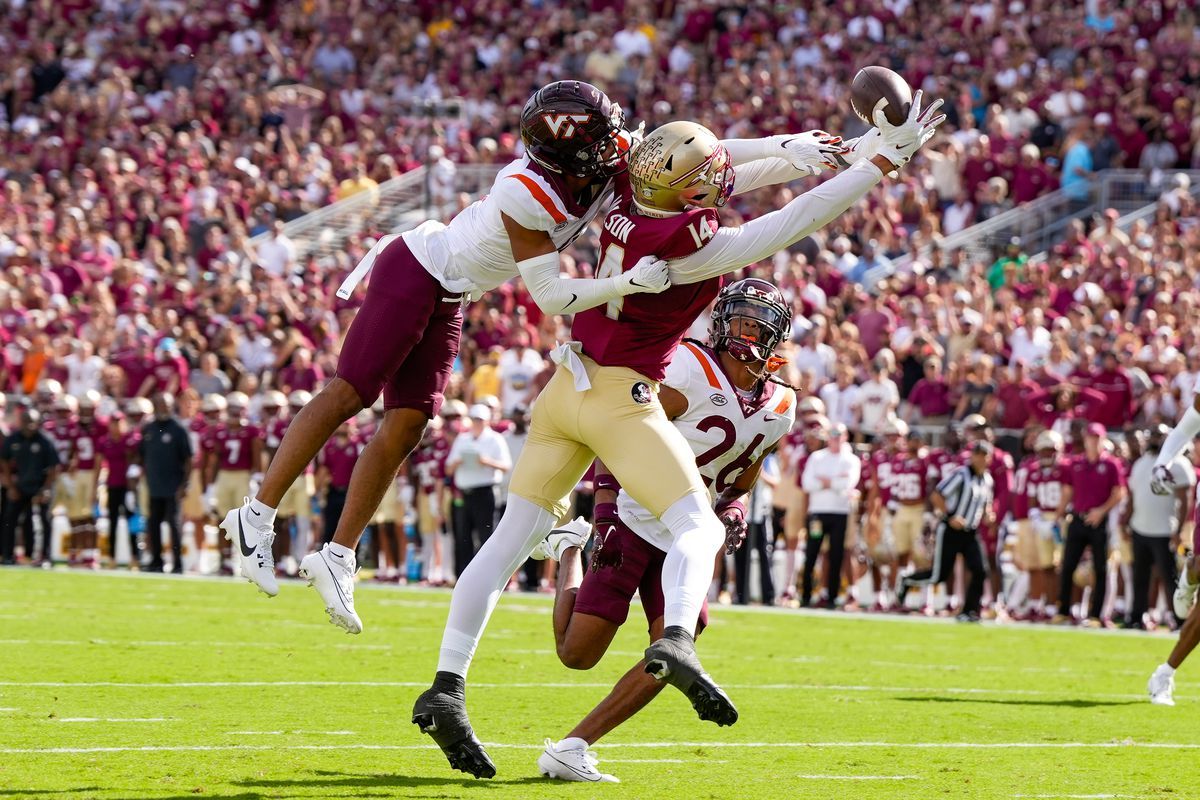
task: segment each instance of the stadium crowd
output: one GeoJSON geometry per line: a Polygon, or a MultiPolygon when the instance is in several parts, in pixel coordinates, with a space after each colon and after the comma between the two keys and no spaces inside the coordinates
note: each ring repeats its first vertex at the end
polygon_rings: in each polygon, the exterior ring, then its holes
{"type": "MultiPolygon", "coordinates": [[[[884,63],[947,104],[946,132],[899,175],[813,238],[749,271],[777,283],[795,304],[790,374],[809,412],[756,494],[758,537],[780,545],[775,581],[750,588],[750,558],[723,572],[720,587],[741,601],[792,602],[807,540],[820,543],[805,514],[804,457],[840,423],[867,460],[857,492],[848,495],[845,576],[816,601],[856,607],[861,576],[870,573],[880,608],[894,608],[897,574],[930,555],[921,548],[932,483],[961,448],[955,437],[995,439],[998,497],[987,539],[994,580],[987,594],[1028,617],[1063,612],[1054,571],[1067,521],[1027,502],[1028,457],[1044,428],[1063,435],[1054,464],[1085,452],[1092,422],[1126,472],[1146,445],[1140,433],[1174,420],[1200,378],[1200,225],[1187,181],[1166,182],[1156,217],[1122,232],[1113,213],[1078,221],[1052,251],[1034,259],[1017,242],[988,262],[923,246],[1056,188],[1084,192],[1092,172],[1119,166],[1161,171],[1200,166],[1200,71],[1194,10],[1176,0],[978,2],[919,9],[907,0],[864,0],[830,5],[714,2],[464,3],[207,3],[73,0],[62,4],[9,3],[0,12],[6,65],[0,76],[0,390],[7,393],[5,433],[29,426],[53,440],[63,475],[45,486],[7,486],[0,560],[13,560],[18,529],[24,558],[37,564],[51,554],[32,540],[57,508],[72,530],[59,555],[92,566],[109,520],[124,517],[148,568],[223,569],[210,543],[214,509],[237,506],[276,447],[287,419],[335,370],[339,343],[358,304],[333,295],[340,280],[384,231],[368,230],[331,259],[304,256],[286,237],[284,223],[421,166],[447,174],[451,163],[504,163],[520,152],[516,119],[532,87],[572,75],[597,83],[649,129],[676,117],[693,118],[729,138],[822,127],[852,138],[865,128],[848,110],[846,86],[857,65],[884,63]],[[171,405],[189,430],[190,475],[177,486],[177,505],[154,518],[174,519],[172,559],[144,531],[150,506],[140,432],[171,405]],[[918,498],[898,497],[877,452],[902,451],[903,422],[925,436],[918,498]],[[923,517],[916,534],[895,535],[917,503],[923,517]]],[[[497,463],[514,460],[523,440],[526,409],[551,373],[545,353],[570,333],[570,319],[544,316],[517,282],[468,308],[460,360],[445,409],[375,519],[371,558],[380,579],[451,582],[486,532],[481,487],[503,502],[505,470],[459,475],[453,448],[495,429],[497,463]]],[[[360,441],[376,421],[369,410],[340,433],[280,511],[279,563],[284,571],[334,524],[360,441]]],[[[1162,607],[1141,618],[1149,592],[1138,578],[1149,552],[1131,533],[1127,500],[1111,509],[1112,548],[1094,547],[1073,577],[1101,599],[1092,619],[1173,622],[1162,607]]],[[[722,213],[729,226],[762,213],[804,186],[742,197],[722,213]]],[[[563,254],[565,272],[590,275],[597,249],[591,234],[563,254]]],[[[532,567],[513,584],[546,588],[550,575],[532,567]]],[[[1173,530],[1137,532],[1186,538],[1188,513],[1173,530]]],[[[916,604],[942,608],[952,601],[935,591],[916,604]]],[[[578,512],[588,514],[587,484],[577,493],[578,512]]]]}

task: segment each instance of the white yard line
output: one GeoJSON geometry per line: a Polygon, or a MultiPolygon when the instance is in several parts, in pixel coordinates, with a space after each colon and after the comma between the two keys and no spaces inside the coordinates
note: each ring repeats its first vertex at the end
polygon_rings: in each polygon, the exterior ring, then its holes
{"type": "Polygon", "coordinates": [[[224,735],[239,736],[257,736],[294,735],[349,736],[356,735],[356,732],[343,730],[337,731],[326,731],[298,730],[288,731],[277,730],[273,731],[229,731],[224,735]]]}
{"type": "Polygon", "coordinates": [[[799,775],[795,776],[800,779],[813,780],[849,780],[853,781],[870,780],[890,781],[911,780],[916,780],[921,778],[921,776],[911,775],[885,776],[849,775],[799,775]]]}
{"type": "MultiPolygon", "coordinates": [[[[716,748],[747,749],[786,748],[842,749],[857,748],[931,749],[1113,749],[1121,748],[1177,750],[1200,750],[1200,743],[1172,743],[1121,741],[1103,742],[1012,742],[990,743],[966,742],[889,742],[867,741],[831,742],[798,742],[651,742],[605,743],[598,746],[602,749],[716,748]]],[[[308,751],[374,750],[385,751],[436,750],[435,744],[401,745],[351,743],[345,744],[272,745],[165,745],[92,747],[0,748],[0,754],[68,754],[136,752],[197,752],[287,750],[308,751]]],[[[487,748],[498,749],[543,750],[545,745],[520,743],[484,743],[487,748]]],[[[1061,797],[1065,795],[1047,795],[1047,797],[1061,797]]]]}
{"type": "MultiPolygon", "coordinates": [[[[1064,689],[1060,691],[963,687],[886,686],[792,683],[767,684],[724,684],[725,689],[741,691],[771,691],[899,693],[1062,698],[1071,700],[1092,699],[1145,700],[1143,693],[1088,693],[1064,689]]],[[[220,681],[198,682],[125,682],[9,681],[0,683],[0,687],[27,688],[107,688],[176,689],[310,687],[427,688],[428,682],[408,681],[220,681]]],[[[611,688],[611,682],[516,682],[510,683],[478,682],[470,685],[477,688],[502,689],[546,689],[611,688]]]]}
{"type": "MultiPolygon", "coordinates": [[[[153,640],[131,640],[127,641],[102,639],[74,640],[50,639],[0,639],[0,645],[27,646],[109,646],[234,648],[242,647],[257,648],[298,648],[308,646],[303,643],[291,642],[213,641],[153,640]]],[[[396,646],[380,644],[338,644],[326,645],[337,649],[358,650],[394,650],[396,646]]]]}
{"type": "Polygon", "coordinates": [[[81,717],[60,718],[52,717],[46,718],[46,722],[72,723],[153,723],[179,721],[173,718],[103,718],[81,717]]]}

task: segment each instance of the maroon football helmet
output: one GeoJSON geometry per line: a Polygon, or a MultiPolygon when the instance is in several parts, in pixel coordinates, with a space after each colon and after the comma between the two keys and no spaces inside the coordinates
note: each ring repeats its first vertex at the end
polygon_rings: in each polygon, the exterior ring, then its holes
{"type": "Polygon", "coordinates": [[[625,117],[620,107],[593,85],[578,81],[558,81],[547,85],[535,92],[527,102],[522,113],[521,134],[528,155],[536,163],[553,173],[590,178],[605,178],[625,171],[627,143],[622,134],[625,117]]]}
{"type": "Polygon", "coordinates": [[[711,341],[716,350],[726,350],[736,359],[743,362],[769,362],[776,348],[790,335],[791,311],[780,290],[769,282],[755,278],[748,278],[728,285],[720,291],[712,313],[711,341]],[[751,320],[757,324],[757,334],[753,335],[739,331],[736,335],[732,329],[734,320],[739,318],[751,320]]]}

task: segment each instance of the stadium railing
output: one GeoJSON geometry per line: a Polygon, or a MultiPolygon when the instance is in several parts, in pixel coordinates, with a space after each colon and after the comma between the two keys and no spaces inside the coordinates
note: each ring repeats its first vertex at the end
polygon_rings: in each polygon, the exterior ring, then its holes
{"type": "MultiPolygon", "coordinates": [[[[1169,179],[1180,172],[1189,176],[1194,192],[1200,179],[1200,171],[1175,171],[1158,175],[1150,175],[1140,170],[1105,170],[1091,180],[1087,200],[1073,199],[1060,189],[939,240],[935,245],[946,254],[962,248],[971,260],[989,263],[998,257],[1012,237],[1019,237],[1024,253],[1041,254],[1060,241],[1072,220],[1101,212],[1108,208],[1115,208],[1124,215],[1153,213],[1153,208],[1161,194],[1168,189],[1169,179]]],[[[924,247],[916,254],[910,253],[891,260],[896,271],[902,271],[918,258],[927,258],[932,247],[924,247]]]]}
{"type": "MultiPolygon", "coordinates": [[[[412,228],[434,215],[427,168],[423,166],[378,185],[377,189],[361,192],[299,217],[284,226],[284,234],[295,244],[298,260],[302,261],[314,255],[319,259],[332,255],[346,245],[346,241],[366,230],[398,233],[412,228]]],[[[465,164],[456,166],[457,190],[474,199],[490,186],[501,166],[490,164],[465,164]]],[[[270,234],[263,234],[251,239],[252,246],[265,241],[270,234]]]]}

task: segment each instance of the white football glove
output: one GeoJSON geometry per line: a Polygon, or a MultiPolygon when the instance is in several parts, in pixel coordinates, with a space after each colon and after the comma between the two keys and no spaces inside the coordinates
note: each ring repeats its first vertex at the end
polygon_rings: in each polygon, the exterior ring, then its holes
{"type": "Polygon", "coordinates": [[[1153,469],[1150,484],[1150,488],[1155,495],[1164,496],[1171,495],[1176,489],[1176,481],[1168,465],[1156,465],[1153,469]]]}
{"type": "Polygon", "coordinates": [[[841,138],[820,130],[812,130],[801,133],[773,136],[769,138],[783,150],[781,157],[788,161],[795,169],[817,176],[823,169],[837,169],[837,157],[843,153],[845,149],[841,138]]]}
{"type": "Polygon", "coordinates": [[[631,153],[643,141],[645,134],[645,121],[642,121],[634,130],[622,130],[627,146],[627,152],[631,153]]]}
{"type": "Polygon", "coordinates": [[[921,106],[923,92],[919,89],[914,95],[909,114],[905,121],[899,125],[891,125],[883,111],[887,104],[886,99],[881,99],[874,110],[872,118],[881,136],[881,140],[876,152],[899,167],[907,163],[919,148],[933,136],[938,125],[946,119],[946,114],[935,114],[943,104],[944,100],[938,99],[925,108],[921,106]]]}
{"type": "Polygon", "coordinates": [[[848,140],[844,143],[846,150],[841,156],[848,166],[863,160],[868,160],[876,155],[882,142],[882,134],[878,129],[872,128],[862,136],[854,139],[848,140]]]}
{"type": "Polygon", "coordinates": [[[622,295],[641,293],[648,293],[655,294],[663,292],[671,286],[667,261],[660,259],[655,256],[645,256],[637,262],[633,268],[621,274],[617,279],[619,288],[622,295]]]}

